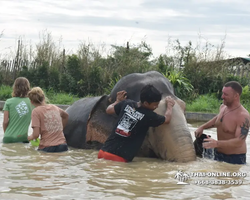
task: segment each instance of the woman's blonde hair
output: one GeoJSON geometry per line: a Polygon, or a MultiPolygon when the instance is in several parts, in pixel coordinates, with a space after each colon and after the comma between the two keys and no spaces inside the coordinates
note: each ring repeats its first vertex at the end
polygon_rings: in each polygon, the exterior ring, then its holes
{"type": "Polygon", "coordinates": [[[37,104],[41,104],[42,102],[46,100],[45,94],[44,94],[43,90],[39,87],[34,87],[29,91],[28,95],[29,99],[33,102],[37,104]]]}
{"type": "Polygon", "coordinates": [[[13,85],[13,88],[12,97],[27,97],[27,95],[30,89],[30,84],[27,78],[23,77],[18,77],[15,81],[13,85]]]}

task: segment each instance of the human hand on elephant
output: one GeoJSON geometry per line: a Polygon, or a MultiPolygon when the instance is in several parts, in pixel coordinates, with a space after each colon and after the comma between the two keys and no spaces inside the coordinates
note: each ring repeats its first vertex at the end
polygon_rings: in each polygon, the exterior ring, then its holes
{"type": "Polygon", "coordinates": [[[125,100],[127,97],[127,92],[124,90],[117,92],[117,94],[116,101],[119,102],[125,100]]]}
{"type": "Polygon", "coordinates": [[[167,106],[168,106],[168,105],[173,107],[175,104],[175,100],[170,96],[168,96],[165,98],[165,102],[167,106]]]}

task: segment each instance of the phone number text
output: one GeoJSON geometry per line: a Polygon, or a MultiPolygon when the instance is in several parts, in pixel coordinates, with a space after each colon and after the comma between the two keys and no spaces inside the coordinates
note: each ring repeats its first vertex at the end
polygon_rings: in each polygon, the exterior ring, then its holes
{"type": "Polygon", "coordinates": [[[241,185],[243,184],[243,180],[196,180],[193,182],[197,185],[241,185]]]}

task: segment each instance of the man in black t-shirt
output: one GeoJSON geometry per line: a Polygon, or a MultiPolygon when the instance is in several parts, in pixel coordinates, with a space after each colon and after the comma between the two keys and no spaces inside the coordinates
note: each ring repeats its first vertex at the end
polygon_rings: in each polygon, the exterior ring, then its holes
{"type": "Polygon", "coordinates": [[[118,114],[118,121],[116,125],[115,125],[111,134],[106,141],[101,149],[98,154],[98,158],[102,158],[115,161],[126,162],[132,161],[136,155],[140,148],[144,140],[149,127],[156,127],[162,124],[170,122],[172,113],[172,109],[175,103],[175,102],[169,95],[165,100],[167,107],[165,114],[165,116],[159,115],[152,111],[157,108],[160,101],[162,97],[161,93],[152,85],[147,85],[142,88],[140,95],[140,102],[136,102],[132,100],[126,99],[127,95],[126,91],[121,91],[117,93],[117,97],[115,102],[107,107],[106,112],[108,114],[118,114]]]}

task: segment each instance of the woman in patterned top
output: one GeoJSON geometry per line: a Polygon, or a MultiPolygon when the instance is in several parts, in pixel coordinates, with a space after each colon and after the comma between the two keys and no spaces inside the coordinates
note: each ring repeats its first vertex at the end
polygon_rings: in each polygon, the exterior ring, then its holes
{"type": "Polygon", "coordinates": [[[41,137],[40,142],[38,149],[39,150],[47,152],[60,152],[67,151],[68,147],[64,136],[63,129],[66,125],[68,120],[68,115],[65,111],[54,105],[50,104],[46,104],[45,100],[46,98],[43,91],[40,87],[35,87],[27,94],[31,102],[35,107],[32,112],[31,119],[32,123],[31,125],[33,129],[33,133],[28,138],[29,141],[35,139],[36,139],[40,136],[41,137]]]}

